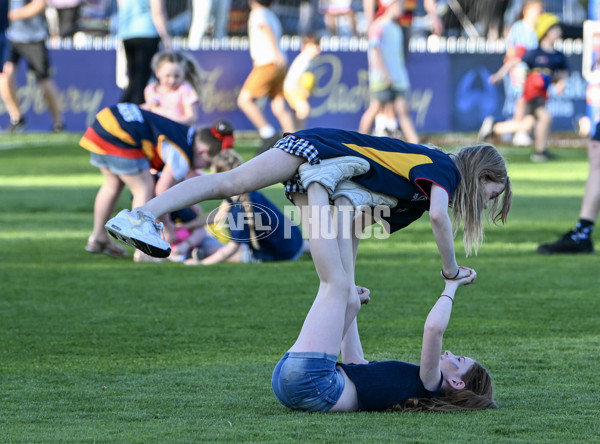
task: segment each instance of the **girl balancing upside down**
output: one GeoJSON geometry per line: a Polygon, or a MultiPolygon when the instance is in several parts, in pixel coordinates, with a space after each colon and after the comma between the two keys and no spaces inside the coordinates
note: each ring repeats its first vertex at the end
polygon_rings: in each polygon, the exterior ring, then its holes
{"type": "Polygon", "coordinates": [[[383,225],[391,232],[404,228],[428,210],[433,233],[442,261],[442,274],[447,278],[460,279],[469,276],[468,270],[459,267],[455,258],[454,237],[462,222],[464,232],[463,241],[467,254],[478,249],[484,239],[482,212],[490,205],[488,220],[494,223],[506,221],[512,198],[511,188],[504,159],[492,145],[487,144],[465,147],[455,154],[446,154],[440,150],[385,137],[377,137],[339,129],[316,128],[287,135],[271,149],[230,171],[188,179],[132,211],[124,210],[106,224],[107,231],[114,237],[154,256],[165,257],[170,254],[170,245],[161,238],[162,225],[156,222],[157,217],[204,200],[225,198],[263,188],[278,182],[285,182],[287,196],[299,206],[310,183],[317,181],[325,185],[331,197],[347,196],[355,208],[384,206],[383,225]],[[447,210],[450,205],[453,210],[454,229],[447,210]]]}
{"type": "MultiPolygon", "coordinates": [[[[448,325],[457,289],[474,281],[477,275],[474,270],[461,267],[466,276],[458,279],[446,279],[445,289],[429,313],[424,328],[420,366],[398,361],[370,362],[364,359],[356,318],[362,304],[370,302],[369,290],[354,284],[354,259],[359,240],[353,235],[352,223],[355,214],[350,201],[343,196],[335,200],[338,218],[327,217],[323,226],[313,229],[323,218],[311,217],[311,251],[320,282],[316,298],[305,320],[297,340],[276,366],[272,376],[272,387],[277,398],[285,406],[294,410],[327,412],[405,410],[451,411],[496,408],[490,376],[482,366],[470,358],[454,355],[448,351],[441,355],[443,335],[448,325]],[[337,229],[336,237],[321,235],[337,229]],[[342,363],[336,363],[341,351],[342,363]]],[[[308,211],[322,215],[324,208],[330,208],[330,198],[325,187],[314,182],[308,188],[308,211]]]]}

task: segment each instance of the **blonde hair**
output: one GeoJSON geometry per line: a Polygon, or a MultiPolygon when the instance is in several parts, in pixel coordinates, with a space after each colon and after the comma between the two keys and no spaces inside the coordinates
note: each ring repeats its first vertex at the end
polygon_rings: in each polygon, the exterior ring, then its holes
{"type": "Polygon", "coordinates": [[[232,170],[237,167],[243,163],[241,156],[237,152],[232,149],[228,149],[217,154],[212,161],[211,165],[215,173],[219,173],[232,170]]]}
{"type": "Polygon", "coordinates": [[[201,68],[195,59],[191,55],[184,52],[172,51],[161,51],[154,55],[151,61],[151,67],[154,73],[163,63],[168,62],[181,65],[184,73],[184,78],[194,89],[200,98],[202,91],[202,81],[201,68]]]}
{"type": "MultiPolygon", "coordinates": [[[[212,161],[211,167],[215,173],[219,173],[229,171],[241,165],[243,161],[240,155],[232,149],[222,151],[216,155],[212,161]]],[[[260,245],[258,242],[254,222],[254,214],[253,207],[250,201],[247,193],[237,196],[237,200],[244,207],[244,212],[248,215],[247,220],[250,233],[250,241],[251,245],[254,250],[260,250],[260,245]]],[[[226,199],[220,205],[218,212],[220,214],[227,214],[231,205],[226,199]]],[[[233,196],[232,200],[236,200],[233,196]]]]}
{"type": "Polygon", "coordinates": [[[448,412],[466,410],[475,410],[494,409],[499,408],[493,398],[493,390],[492,379],[488,372],[481,364],[474,362],[470,368],[461,378],[465,384],[464,389],[456,390],[451,388],[443,389],[438,398],[410,398],[402,405],[396,405],[390,410],[397,411],[425,411],[448,412]]]}
{"type": "Polygon", "coordinates": [[[492,199],[490,208],[487,215],[488,223],[496,225],[500,222],[505,225],[512,200],[512,193],[510,180],[507,174],[507,169],[505,160],[495,147],[489,144],[463,147],[458,153],[450,155],[461,175],[461,180],[451,199],[451,204],[453,211],[453,228],[455,237],[462,222],[463,228],[463,242],[467,256],[473,251],[476,255],[484,239],[483,221],[482,214],[484,210],[483,182],[485,181],[503,184],[505,188],[501,195],[503,201],[499,204],[500,196],[492,199]]]}

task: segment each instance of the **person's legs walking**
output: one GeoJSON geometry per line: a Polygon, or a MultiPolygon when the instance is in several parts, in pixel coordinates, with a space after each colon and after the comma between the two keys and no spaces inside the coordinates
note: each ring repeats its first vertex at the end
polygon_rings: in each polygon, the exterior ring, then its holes
{"type": "Polygon", "coordinates": [[[12,124],[21,121],[22,117],[19,107],[16,89],[15,78],[14,80],[16,66],[13,62],[7,61],[3,67],[3,74],[0,78],[0,92],[10,118],[12,124]]]}
{"type": "Polygon", "coordinates": [[[371,99],[368,107],[360,118],[358,131],[362,133],[367,134],[371,131],[375,117],[383,108],[383,104],[377,100],[371,99]]]}
{"type": "Polygon", "coordinates": [[[45,99],[53,121],[53,128],[55,131],[59,131],[63,129],[63,124],[62,113],[60,107],[59,94],[55,84],[50,78],[39,79],[39,84],[44,94],[45,99]]]}
{"type": "Polygon", "coordinates": [[[589,173],[586,183],[580,215],[580,219],[584,219],[595,222],[600,209],[600,141],[592,140],[588,144],[589,173]]]}
{"type": "Polygon", "coordinates": [[[238,96],[237,103],[238,106],[255,127],[260,131],[263,128],[270,126],[260,108],[256,105],[252,96],[250,92],[246,90],[241,90],[238,96]]]}
{"type": "Polygon", "coordinates": [[[279,94],[271,99],[271,109],[273,113],[278,120],[284,133],[293,132],[295,131],[294,120],[291,114],[286,107],[285,100],[283,94],[279,94]]]}
{"type": "Polygon", "coordinates": [[[404,140],[410,143],[419,143],[419,137],[415,128],[412,118],[410,114],[410,109],[407,100],[403,97],[397,97],[394,101],[394,106],[399,123],[401,129],[404,136],[404,140]]]}

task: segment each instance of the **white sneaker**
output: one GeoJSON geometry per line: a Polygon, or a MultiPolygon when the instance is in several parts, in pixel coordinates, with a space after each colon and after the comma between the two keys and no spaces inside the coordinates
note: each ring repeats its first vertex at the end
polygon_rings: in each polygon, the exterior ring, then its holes
{"type": "Polygon", "coordinates": [[[380,206],[387,206],[391,208],[395,207],[398,203],[397,199],[391,196],[374,192],[365,188],[358,184],[350,180],[346,180],[339,183],[331,197],[334,200],[340,197],[344,197],[348,198],[354,207],[359,210],[366,207],[370,208],[380,206]]]}
{"type": "Polygon", "coordinates": [[[110,235],[122,242],[134,247],[151,256],[161,258],[168,257],[171,251],[171,247],[169,243],[164,240],[161,235],[163,231],[163,223],[156,223],[156,217],[150,213],[137,210],[131,211],[125,209],[120,212],[113,218],[106,223],[105,227],[110,235]]]}
{"type": "Polygon", "coordinates": [[[311,165],[308,162],[301,165],[298,170],[302,185],[306,190],[311,183],[316,182],[324,186],[331,195],[339,182],[365,173],[370,169],[370,165],[367,160],[353,156],[344,156],[322,160],[319,164],[311,165]]]}
{"type": "Polygon", "coordinates": [[[533,141],[530,135],[526,132],[519,132],[515,133],[512,139],[512,144],[515,146],[532,146],[533,142],[533,141]]]}
{"type": "Polygon", "coordinates": [[[477,136],[477,142],[483,142],[489,139],[493,134],[494,116],[487,116],[483,121],[477,136]]]}

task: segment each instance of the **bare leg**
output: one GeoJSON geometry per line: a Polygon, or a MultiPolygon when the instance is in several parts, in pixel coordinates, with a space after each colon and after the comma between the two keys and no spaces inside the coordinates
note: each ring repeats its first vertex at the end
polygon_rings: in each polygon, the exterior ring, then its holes
{"type": "Polygon", "coordinates": [[[119,177],[129,188],[132,194],[132,208],[135,208],[144,204],[154,197],[154,179],[148,170],[134,175],[123,175],[119,177]]]}
{"type": "Polygon", "coordinates": [[[49,110],[52,117],[53,123],[56,126],[62,125],[63,122],[62,117],[59,100],[59,95],[56,87],[54,83],[51,79],[43,79],[38,82],[40,86],[43,91],[46,102],[49,110]]]}
{"type": "Polygon", "coordinates": [[[402,97],[398,97],[394,102],[394,104],[400,127],[404,135],[404,139],[410,143],[419,143],[419,137],[413,123],[412,118],[410,114],[410,110],[406,99],[402,97]]]}
{"type": "Polygon", "coordinates": [[[286,107],[285,102],[284,96],[281,94],[274,97],[271,101],[271,109],[273,113],[280,123],[281,127],[284,132],[295,132],[294,120],[291,114],[286,107]]]}
{"type": "Polygon", "coordinates": [[[294,120],[295,129],[300,130],[306,128],[306,120],[308,119],[310,112],[310,104],[306,99],[301,101],[297,101],[296,105],[294,120]]]}
{"type": "Polygon", "coordinates": [[[580,215],[580,218],[595,222],[600,208],[600,142],[592,140],[588,144],[589,172],[584,193],[580,215]]]}
{"type": "Polygon", "coordinates": [[[264,127],[269,125],[261,109],[255,104],[253,99],[248,91],[243,90],[238,94],[237,104],[238,106],[255,127],[259,130],[264,127]]]}
{"type": "Polygon", "coordinates": [[[540,154],[547,150],[547,143],[549,135],[552,122],[552,117],[548,111],[544,108],[539,108],[535,111],[537,119],[537,122],[535,126],[535,149],[538,154],[540,154]]]}
{"type": "Polygon", "coordinates": [[[0,77],[0,93],[4,102],[11,121],[18,121],[22,116],[20,112],[19,107],[14,78],[15,72],[15,65],[11,62],[6,62],[3,67],[3,73],[0,77]]]}
{"type": "Polygon", "coordinates": [[[493,133],[498,135],[515,133],[520,131],[527,132],[531,130],[535,124],[535,117],[529,115],[520,120],[510,120],[499,122],[493,125],[493,133]]]}
{"type": "Polygon", "coordinates": [[[345,197],[341,197],[335,200],[335,206],[337,210],[337,241],[341,259],[344,270],[349,279],[350,288],[349,299],[346,309],[346,315],[344,327],[344,336],[350,324],[354,321],[360,308],[360,300],[356,290],[355,280],[354,273],[355,275],[354,224],[354,218],[356,213],[350,201],[345,197]]]}
{"type": "Polygon", "coordinates": [[[382,109],[382,102],[375,100],[371,100],[369,106],[360,119],[358,131],[362,133],[367,134],[371,131],[375,117],[382,109]]]}
{"type": "Polygon", "coordinates": [[[211,199],[222,199],[263,188],[270,185],[287,180],[294,176],[299,166],[307,160],[303,158],[289,154],[279,149],[271,149],[254,158],[234,169],[226,172],[195,177],[184,181],[167,190],[137,209],[148,211],[158,217],[173,211],[190,206],[196,203],[211,199]]]}
{"type": "Polygon", "coordinates": [[[310,351],[315,352],[322,352],[335,355],[339,354],[346,324],[346,315],[349,297],[352,288],[352,276],[348,274],[344,268],[337,237],[332,236],[334,228],[329,201],[329,196],[326,190],[318,183],[312,183],[308,189],[309,204],[308,208],[311,225],[309,230],[311,252],[320,281],[319,290],[315,300],[306,318],[297,340],[289,351],[296,352],[310,351]]]}
{"type": "Polygon", "coordinates": [[[89,240],[101,243],[109,242],[109,236],[104,227],[106,223],[110,218],[115,207],[117,201],[124,187],[124,183],[115,175],[106,168],[100,168],[101,171],[104,176],[105,180],[97,193],[95,200],[94,207],[93,230],[89,240]]]}

